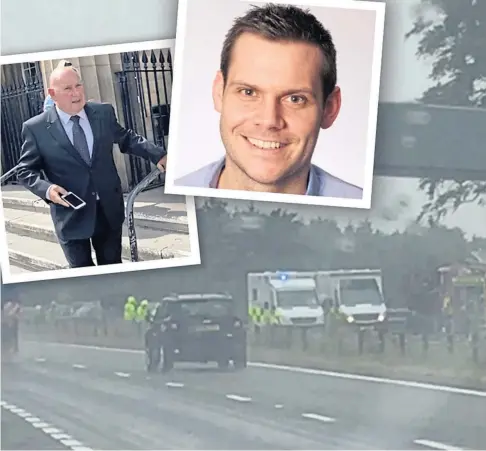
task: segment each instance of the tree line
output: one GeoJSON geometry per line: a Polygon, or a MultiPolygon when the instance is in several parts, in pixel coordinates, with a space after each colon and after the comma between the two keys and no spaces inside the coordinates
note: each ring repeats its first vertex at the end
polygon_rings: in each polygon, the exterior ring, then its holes
{"type": "Polygon", "coordinates": [[[246,303],[246,273],[252,271],[277,270],[312,270],[378,268],[383,270],[385,295],[391,306],[419,309],[431,304],[428,300],[438,281],[437,267],[466,259],[475,250],[486,247],[486,239],[475,238],[469,241],[460,229],[449,229],[440,225],[424,226],[390,234],[374,229],[369,221],[340,228],[335,220],[317,218],[305,224],[296,213],[290,213],[282,208],[276,208],[268,214],[256,211],[250,203],[246,209],[229,209],[227,202],[217,199],[206,199],[197,209],[201,265],[90,277],[90,293],[86,289],[86,279],[79,278],[26,283],[18,286],[28,298],[29,303],[46,302],[50,300],[85,301],[98,299],[121,304],[130,295],[155,301],[171,292],[228,291],[246,303]]]}

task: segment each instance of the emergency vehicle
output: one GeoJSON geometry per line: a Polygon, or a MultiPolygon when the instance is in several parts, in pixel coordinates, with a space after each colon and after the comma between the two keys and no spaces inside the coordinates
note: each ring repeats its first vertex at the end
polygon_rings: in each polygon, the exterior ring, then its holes
{"type": "Polygon", "coordinates": [[[274,308],[279,320],[279,324],[283,326],[316,326],[324,324],[324,311],[319,301],[315,276],[317,272],[281,271],[267,271],[258,273],[254,272],[247,274],[247,290],[249,307],[258,307],[262,309],[267,305],[269,309],[274,308]]]}
{"type": "Polygon", "coordinates": [[[347,323],[363,328],[373,328],[385,323],[387,308],[383,292],[382,275],[380,269],[360,269],[358,270],[345,270],[317,271],[316,276],[316,289],[320,299],[327,303],[328,308],[338,313],[347,323]]]}

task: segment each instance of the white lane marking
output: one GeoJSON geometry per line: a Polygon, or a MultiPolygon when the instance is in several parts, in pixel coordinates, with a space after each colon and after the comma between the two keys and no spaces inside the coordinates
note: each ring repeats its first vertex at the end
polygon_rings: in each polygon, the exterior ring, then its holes
{"type": "MultiPolygon", "coordinates": [[[[260,368],[294,372],[312,375],[338,378],[357,381],[370,382],[399,386],[403,386],[409,388],[417,388],[463,395],[486,398],[486,391],[470,389],[466,389],[458,387],[441,385],[426,383],[409,381],[371,376],[366,376],[358,374],[331,371],[314,369],[295,366],[283,365],[260,362],[248,362],[249,366],[260,368]]],[[[144,353],[144,350],[126,349],[97,346],[62,343],[47,342],[42,343],[49,346],[85,349],[107,352],[111,352],[135,354],[139,355],[144,353]]],[[[40,342],[29,342],[34,344],[38,346],[40,342]]]]}
{"type": "Polygon", "coordinates": [[[28,417],[24,419],[30,423],[34,423],[42,421],[39,418],[35,417],[28,417]]]}
{"type": "Polygon", "coordinates": [[[332,423],[336,421],[334,418],[324,416],[319,414],[311,413],[304,413],[303,412],[302,417],[310,419],[316,420],[327,423],[332,423]]]}
{"type": "Polygon", "coordinates": [[[252,399],[249,397],[245,397],[238,395],[232,394],[227,394],[225,398],[240,402],[250,402],[252,399]]]}
{"type": "Polygon", "coordinates": [[[181,388],[185,386],[184,385],[183,383],[171,382],[167,382],[165,385],[169,387],[181,388]]]}
{"type": "Polygon", "coordinates": [[[72,367],[76,369],[86,369],[86,366],[81,364],[73,364],[72,367]]]}
{"type": "Polygon", "coordinates": [[[53,427],[47,427],[43,429],[44,432],[48,434],[54,434],[61,433],[61,430],[53,427]]]}
{"type": "Polygon", "coordinates": [[[71,447],[79,447],[84,445],[80,442],[76,440],[71,439],[67,439],[65,440],[60,440],[61,443],[66,446],[71,447]]]}
{"type": "Polygon", "coordinates": [[[486,398],[486,391],[470,389],[466,389],[458,387],[441,385],[403,380],[361,375],[350,373],[345,373],[292,366],[274,364],[259,362],[249,362],[247,365],[260,368],[280,370],[305,374],[332,377],[350,380],[379,383],[383,384],[431,390],[456,394],[486,398]]]}
{"type": "Polygon", "coordinates": [[[51,433],[51,437],[58,441],[69,439],[71,439],[71,436],[68,434],[64,433],[60,432],[62,433],[52,434],[51,433]]]}
{"type": "Polygon", "coordinates": [[[32,423],[32,427],[33,426],[36,428],[42,429],[46,428],[50,426],[49,423],[46,423],[41,421],[41,422],[32,423]]]}
{"type": "Polygon", "coordinates": [[[74,439],[68,434],[65,433],[60,429],[53,427],[49,424],[34,416],[30,413],[21,408],[2,400],[0,400],[0,406],[5,409],[8,410],[24,420],[32,426],[43,432],[45,434],[73,451],[94,451],[90,448],[83,445],[85,444],[74,439]]]}
{"type": "Polygon", "coordinates": [[[35,361],[39,363],[43,363],[47,361],[46,360],[45,358],[36,358],[35,361]]]}
{"type": "Polygon", "coordinates": [[[281,404],[276,404],[274,407],[277,409],[282,409],[284,406],[281,404]]]}
{"type": "Polygon", "coordinates": [[[119,377],[125,378],[129,378],[131,375],[128,373],[119,372],[115,372],[114,374],[119,377]]]}
{"type": "Polygon", "coordinates": [[[420,439],[418,440],[414,440],[414,443],[418,445],[445,451],[463,451],[464,449],[465,448],[460,448],[434,441],[425,439],[420,439]]]}

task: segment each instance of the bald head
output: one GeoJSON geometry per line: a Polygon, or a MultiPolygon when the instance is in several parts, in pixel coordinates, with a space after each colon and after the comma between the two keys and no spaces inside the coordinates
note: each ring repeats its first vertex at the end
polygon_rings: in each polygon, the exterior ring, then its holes
{"type": "Polygon", "coordinates": [[[81,78],[78,71],[72,66],[68,66],[66,67],[58,65],[51,73],[49,79],[49,86],[51,88],[61,81],[65,79],[67,74],[68,76],[74,74],[79,82],[81,78]]]}
{"type": "Polygon", "coordinates": [[[49,78],[49,87],[48,92],[58,108],[68,114],[73,115],[78,114],[84,107],[86,103],[84,89],[79,72],[71,66],[67,67],[57,67],[51,74],[49,78]]]}

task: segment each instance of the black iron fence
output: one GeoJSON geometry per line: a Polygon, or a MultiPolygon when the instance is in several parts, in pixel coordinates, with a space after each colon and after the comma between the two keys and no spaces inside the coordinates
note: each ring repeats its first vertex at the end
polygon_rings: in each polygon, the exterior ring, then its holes
{"type": "MultiPolygon", "coordinates": [[[[172,86],[172,56],[169,48],[157,51],[121,53],[122,63],[122,70],[116,73],[116,83],[120,97],[125,127],[133,130],[160,146],[166,147],[168,135],[170,108],[170,98],[172,86]]],[[[43,111],[44,91],[42,79],[36,74],[26,83],[18,77],[10,83],[1,85],[1,172],[5,174],[15,167],[19,159],[22,145],[21,131],[23,122],[43,111]]],[[[129,155],[129,191],[133,188],[152,172],[153,168],[150,162],[129,155]]],[[[164,177],[159,177],[146,188],[158,187],[164,184],[164,177]]],[[[16,182],[15,171],[1,183],[16,182]]]]}
{"type": "MultiPolygon", "coordinates": [[[[172,57],[170,49],[164,49],[157,52],[153,51],[131,52],[122,54],[122,71],[116,73],[117,85],[122,105],[124,123],[125,127],[133,130],[159,146],[166,147],[169,126],[170,108],[170,97],[172,85],[172,57]]],[[[129,168],[130,174],[130,189],[142,181],[153,169],[151,163],[136,157],[130,156],[130,163],[129,168]]],[[[157,177],[146,189],[164,185],[164,177],[157,177]]]]}
{"type": "MultiPolygon", "coordinates": [[[[42,112],[44,99],[44,92],[42,80],[36,76],[33,76],[28,84],[21,80],[15,80],[10,85],[1,85],[1,161],[2,173],[6,173],[14,168],[19,160],[22,144],[21,132],[23,122],[42,112]]],[[[11,181],[16,181],[16,176],[14,171],[11,176],[5,179],[1,184],[11,181]]]]}

